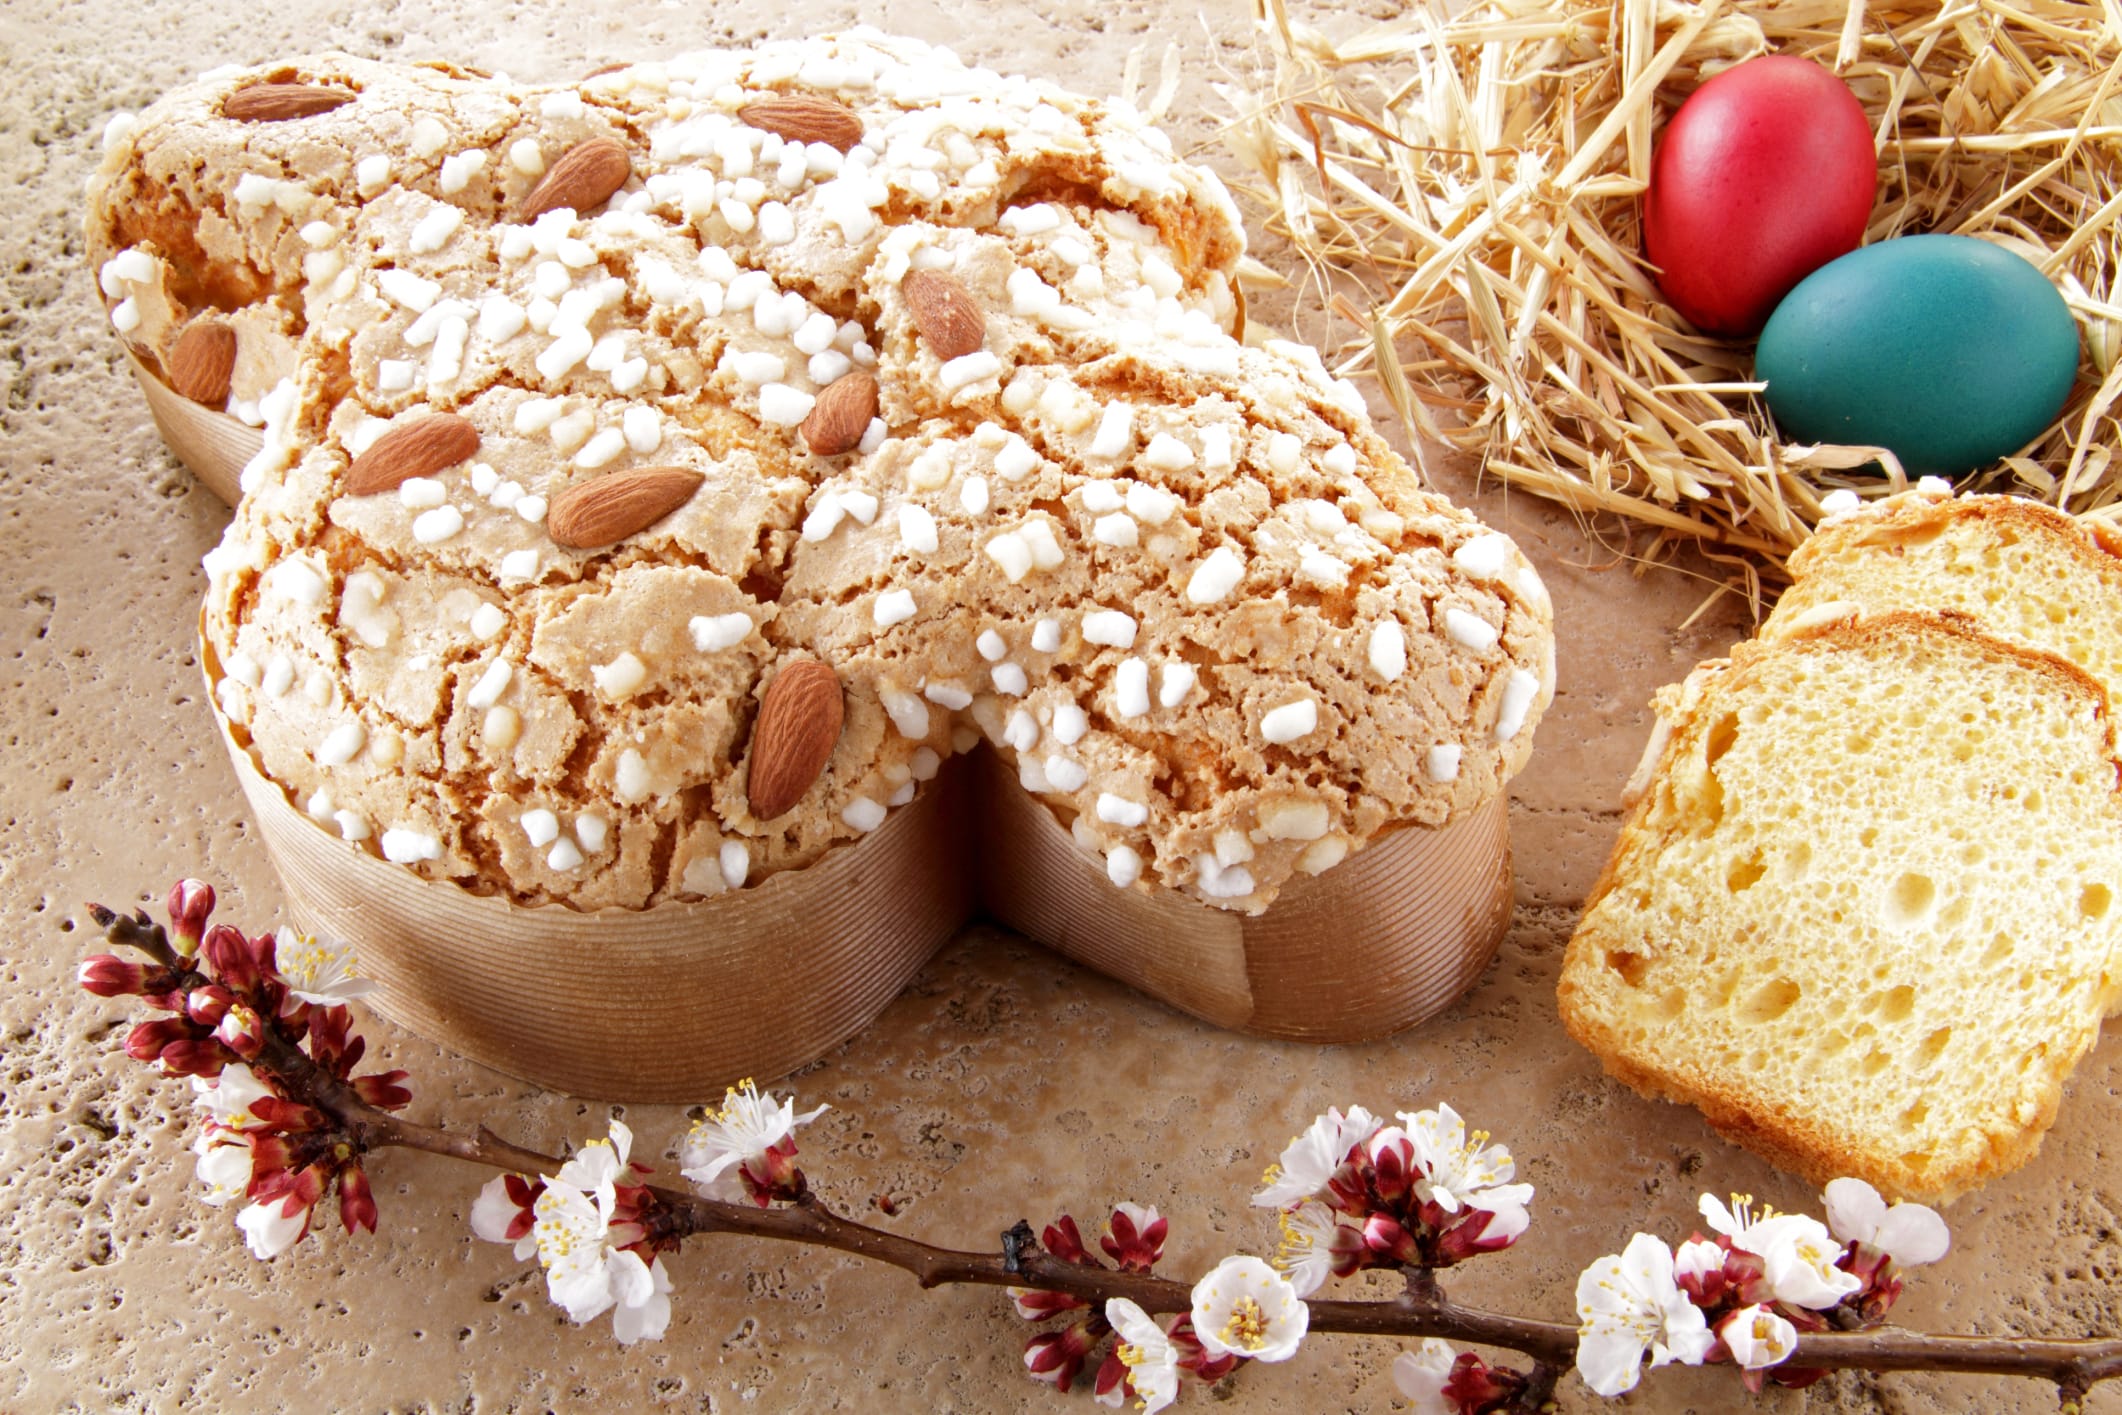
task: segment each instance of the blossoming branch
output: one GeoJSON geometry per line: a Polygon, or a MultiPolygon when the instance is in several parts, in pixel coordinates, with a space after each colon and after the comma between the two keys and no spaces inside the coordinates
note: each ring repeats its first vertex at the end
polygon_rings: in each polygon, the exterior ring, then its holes
{"type": "Polygon", "coordinates": [[[157,1015],[131,1028],[125,1053],[190,1082],[203,1123],[193,1147],[208,1204],[244,1203],[235,1220],[253,1254],[269,1261],[298,1250],[325,1199],[336,1194],[342,1227],[374,1232],[379,1215],[363,1162],[378,1150],[408,1147],[498,1169],[469,1206],[473,1232],[541,1265],[550,1298],[580,1324],[608,1314],[622,1344],[663,1336],[675,1287],[667,1262],[689,1238],[729,1232],[838,1249],[906,1269],[924,1288],[952,1282],[1006,1287],[1017,1315],[1042,1327],[1025,1345],[1027,1372],[1066,1391],[1088,1371],[1099,1401],[1157,1412],[1177,1400],[1183,1380],[1217,1382],[1250,1363],[1290,1360],[1316,1331],[1416,1339],[1392,1366],[1396,1390],[1424,1415],[1539,1411],[1571,1368],[1599,1395],[1616,1396],[1665,1363],[1732,1365],[1748,1387],[1805,1385],[1838,1367],[2020,1375],[2054,1383],[2064,1412],[2078,1411],[2091,1385],[2122,1375],[2122,1339],[2006,1339],[1918,1334],[1882,1325],[1910,1270],[1944,1256],[1950,1241],[1942,1218],[1921,1205],[1889,1204],[1861,1180],[1837,1179],[1823,1193],[1826,1220],[1702,1197],[1702,1231],[1677,1244],[1641,1232],[1579,1276],[1574,1325],[1465,1308],[1445,1296],[1439,1272],[1511,1247],[1529,1230],[1534,1187],[1515,1181],[1515,1159],[1446,1104],[1384,1120],[1359,1107],[1329,1109],[1289,1143],[1251,1201],[1276,1217],[1267,1255],[1232,1254],[1192,1285],[1157,1275],[1170,1222],[1153,1207],[1119,1203],[1088,1246],[1075,1219],[1063,1213],[1037,1235],[1021,1220],[992,1251],[948,1250],[863,1225],[829,1211],[797,1165],[796,1130],[819,1116],[741,1082],[680,1143],[680,1189],[656,1184],[621,1122],[564,1159],[519,1147],[483,1128],[469,1135],[403,1119],[412,1097],[402,1070],[355,1074],[364,1051],[346,1004],[370,991],[344,947],[281,930],[253,936],[210,920],[214,891],[187,879],[169,893],[169,926],[89,905],[107,939],[147,961],[100,953],[80,964],[79,983],[98,997],[134,996],[157,1015]],[[1398,1272],[1405,1289],[1389,1301],[1320,1298],[1326,1283],[1368,1269],[1398,1272]],[[1452,1341],[1529,1357],[1525,1367],[1495,1365],[1452,1341]]]}

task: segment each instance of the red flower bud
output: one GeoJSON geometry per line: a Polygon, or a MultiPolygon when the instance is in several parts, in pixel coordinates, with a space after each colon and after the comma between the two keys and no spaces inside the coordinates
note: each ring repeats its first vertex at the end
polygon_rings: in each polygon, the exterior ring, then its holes
{"type": "Polygon", "coordinates": [[[212,887],[200,881],[185,878],[172,887],[167,902],[176,952],[188,959],[198,951],[208,917],[215,906],[216,896],[212,887]]]}
{"type": "Polygon", "coordinates": [[[259,1152],[264,1148],[254,1143],[254,1175],[248,1196],[260,1203],[283,1197],[290,1201],[282,1212],[290,1215],[299,1209],[313,1208],[323,1194],[326,1178],[320,1164],[311,1164],[298,1171],[283,1168],[268,1172],[259,1161],[259,1152]]]}
{"type": "Polygon", "coordinates": [[[1765,1261],[1757,1255],[1730,1247],[1728,1239],[1720,1237],[1718,1241],[1727,1249],[1722,1272],[1726,1285],[1726,1300],[1742,1305],[1767,1305],[1776,1301],[1773,1287],[1766,1275],[1765,1261]]]}
{"type": "Polygon", "coordinates": [[[1071,1216],[1064,1214],[1043,1230],[1041,1243],[1051,1255],[1064,1261],[1081,1265],[1098,1266],[1089,1256],[1083,1244],[1078,1227],[1071,1216]]]}
{"type": "Polygon", "coordinates": [[[139,995],[145,991],[145,970],[142,965],[125,960],[111,954],[98,954],[83,960],[78,968],[77,981],[82,988],[95,995],[105,998],[126,995],[139,995]]]}
{"type": "Polygon", "coordinates": [[[793,1164],[797,1148],[792,1136],[766,1150],[760,1158],[744,1160],[738,1172],[749,1195],[759,1207],[767,1207],[775,1199],[793,1201],[802,1197],[806,1187],[802,1172],[793,1164]]]}
{"type": "Polygon", "coordinates": [[[228,1050],[210,1037],[196,1040],[185,1040],[174,1042],[164,1047],[159,1060],[162,1073],[172,1076],[196,1076],[213,1079],[221,1074],[229,1058],[228,1050]]]}
{"type": "Polygon", "coordinates": [[[251,941],[253,955],[262,974],[270,978],[278,978],[276,957],[277,943],[276,935],[271,932],[254,937],[251,941]]]}
{"type": "Polygon", "coordinates": [[[535,1203],[545,1188],[543,1179],[532,1180],[516,1174],[510,1174],[505,1177],[505,1191],[510,1201],[518,1210],[505,1230],[505,1238],[510,1241],[520,1239],[535,1227],[535,1203]]]}
{"type": "Polygon", "coordinates": [[[1455,1408],[1461,1411],[1486,1411],[1506,1409],[1529,1384],[1525,1374],[1508,1368],[1491,1368],[1473,1352],[1460,1352],[1439,1395],[1448,1402],[1455,1402],[1455,1408]]]}
{"type": "Polygon", "coordinates": [[[1370,1167],[1361,1147],[1356,1145],[1328,1179],[1323,1197],[1329,1207],[1359,1220],[1371,1211],[1370,1167]]]}
{"type": "Polygon", "coordinates": [[[1089,1350],[1111,1329],[1102,1317],[1094,1317],[1056,1331],[1035,1336],[1027,1342],[1024,1359],[1028,1371],[1037,1379],[1053,1383],[1065,1394],[1080,1371],[1089,1350]]]}
{"type": "Polygon", "coordinates": [[[292,1134],[324,1129],[326,1121],[319,1112],[307,1105],[291,1101],[277,1095],[268,1095],[253,1101],[249,1108],[251,1114],[263,1126],[280,1133],[292,1134]]]}
{"type": "Polygon", "coordinates": [[[1373,1184],[1376,1194],[1382,1202],[1398,1208],[1412,1192],[1415,1180],[1412,1142],[1403,1137],[1376,1146],[1372,1156],[1373,1184]]]}
{"type": "Polygon", "coordinates": [[[262,976],[251,942],[238,929],[225,925],[214,925],[204,936],[202,950],[209,967],[221,983],[237,994],[247,994],[256,988],[262,976]]]}
{"type": "Polygon", "coordinates": [[[1180,1315],[1166,1335],[1177,1354],[1177,1366],[1194,1374],[1203,1382],[1212,1384],[1233,1369],[1240,1358],[1229,1353],[1208,1357],[1193,1329],[1192,1314],[1188,1312],[1180,1315]]]}
{"type": "Polygon", "coordinates": [[[1138,1231],[1134,1220],[1124,1209],[1115,1208],[1108,1221],[1108,1232],[1100,1238],[1100,1247],[1122,1270],[1149,1272],[1161,1257],[1164,1241],[1168,1231],[1168,1221],[1160,1215],[1138,1231]]]}
{"type": "Polygon", "coordinates": [[[1011,1293],[1014,1306],[1019,1316],[1028,1321],[1039,1321],[1048,1319],[1066,1311],[1089,1307],[1088,1300],[1070,1294],[1040,1289],[1013,1289],[1011,1293]]]}
{"type": "Polygon", "coordinates": [[[293,1162],[292,1147],[284,1136],[246,1131],[244,1135],[252,1150],[252,1177],[246,1196],[255,1199],[262,1198],[266,1189],[278,1193],[285,1184],[277,1177],[285,1174],[293,1162]]]}
{"type": "Polygon", "coordinates": [[[1441,1234],[1436,1246],[1439,1263],[1457,1263],[1477,1254],[1499,1251],[1512,1245],[1525,1229],[1522,1210],[1513,1211],[1516,1221],[1508,1221],[1504,1215],[1477,1209],[1466,1209],[1441,1234]]]}
{"type": "Polygon", "coordinates": [[[341,1219],[344,1227],[350,1233],[364,1228],[372,1234],[376,1229],[377,1209],[365,1174],[358,1164],[349,1163],[340,1170],[338,1177],[341,1219]]]}
{"type": "Polygon", "coordinates": [[[125,1046],[128,1055],[141,1062],[153,1063],[159,1061],[165,1049],[174,1044],[190,1040],[195,1034],[195,1029],[185,1021],[175,1018],[163,1018],[137,1024],[129,1032],[125,1046]]]}
{"type": "Polygon", "coordinates": [[[234,1001],[228,990],[217,984],[204,984],[190,990],[185,997],[184,1011],[191,1021],[212,1029],[219,1024],[234,1001]]]}
{"type": "Polygon", "coordinates": [[[1392,1261],[1411,1265],[1422,1264],[1423,1257],[1414,1236],[1388,1215],[1373,1214],[1366,1220],[1363,1231],[1365,1242],[1373,1253],[1392,1261]]]}
{"type": "Polygon", "coordinates": [[[312,1057],[342,1079],[348,1076],[365,1052],[365,1039],[350,1034],[351,1020],[349,1010],[343,1006],[309,1008],[305,1017],[312,1057]]]}
{"type": "Polygon", "coordinates": [[[354,1078],[352,1085],[357,1094],[370,1105],[386,1111],[398,1110],[409,1104],[412,1097],[409,1089],[401,1084],[410,1074],[401,1068],[354,1078]]]}
{"type": "Polygon", "coordinates": [[[1335,1277],[1347,1277],[1372,1265],[1372,1256],[1363,1230],[1347,1224],[1335,1224],[1331,1242],[1331,1270],[1335,1277]]]}

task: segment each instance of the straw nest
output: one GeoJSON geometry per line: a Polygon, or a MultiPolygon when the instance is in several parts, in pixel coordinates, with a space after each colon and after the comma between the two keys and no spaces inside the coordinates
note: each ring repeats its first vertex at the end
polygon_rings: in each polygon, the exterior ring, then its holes
{"type": "Polygon", "coordinates": [[[2058,283],[2080,325],[2085,362],[2068,406],[2030,448],[1963,481],[1962,489],[2014,490],[2080,514],[2122,519],[2114,468],[2122,311],[2115,288],[2122,195],[2122,8],[2063,0],[1954,0],[1938,5],[1819,0],[1482,0],[1453,17],[1429,8],[1338,43],[1290,20],[1282,0],[1254,0],[1274,63],[1271,89],[1221,86],[1238,116],[1229,131],[1268,223],[1313,264],[1334,308],[1363,326],[1341,355],[1344,372],[1374,374],[1407,423],[1424,437],[1478,455],[1489,473],[1588,514],[1618,513],[1648,528],[1634,549],[1652,556],[1687,541],[1749,553],[1731,563],[1751,583],[1806,537],[1834,487],[1879,497],[1907,485],[1899,466],[1878,450],[1779,441],[1752,376],[1752,343],[1702,336],[1663,300],[1641,255],[1640,202],[1661,124],[1693,89],[1723,68],[1766,51],[1808,56],[1840,73],[1871,115],[1879,154],[1879,194],[1865,239],[1948,231],[1996,241],[2027,257],[2058,283]],[[1371,303],[1367,314],[1345,295],[1351,277],[1371,303]]]}

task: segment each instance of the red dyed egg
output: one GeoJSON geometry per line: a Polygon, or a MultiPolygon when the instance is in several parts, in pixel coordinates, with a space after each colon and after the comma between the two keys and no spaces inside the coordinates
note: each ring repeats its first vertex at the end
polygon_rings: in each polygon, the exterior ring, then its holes
{"type": "Polygon", "coordinates": [[[1717,334],[1744,335],[1758,331],[1786,292],[1814,270],[1858,246],[1873,203],[1878,175],[1872,135],[1862,106],[1841,79],[1808,59],[1770,55],[1746,61],[1710,80],[1689,96],[1670,120],[1656,149],[1644,202],[1645,249],[1668,301],[1699,328],[1717,334]]]}

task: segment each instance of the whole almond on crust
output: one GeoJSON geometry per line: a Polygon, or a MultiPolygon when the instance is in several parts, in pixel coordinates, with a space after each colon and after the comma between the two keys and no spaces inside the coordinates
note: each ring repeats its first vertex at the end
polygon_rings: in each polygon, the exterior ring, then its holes
{"type": "Polygon", "coordinates": [[[746,104],[738,110],[738,117],[746,124],[778,135],[788,142],[823,143],[844,154],[863,141],[865,127],[851,108],[835,100],[811,95],[773,95],[746,104]]]}
{"type": "Polygon", "coordinates": [[[605,475],[565,490],[551,501],[546,520],[548,535],[556,544],[573,549],[591,549],[619,541],[650,526],[689,501],[704,479],[702,472],[687,467],[663,466],[631,469],[605,475]]]}
{"type": "Polygon", "coordinates": [[[199,318],[186,327],[168,356],[167,371],[172,388],[186,399],[216,408],[227,402],[237,350],[237,336],[232,326],[216,318],[199,318]]]}
{"type": "Polygon", "coordinates": [[[225,99],[221,111],[225,118],[241,121],[281,121],[311,116],[333,110],[353,101],[357,95],[346,89],[291,83],[255,83],[236,90],[225,99]]]}
{"type": "Polygon", "coordinates": [[[349,495],[368,495],[392,490],[411,477],[432,475],[469,458],[480,448],[480,434],[468,420],[453,414],[433,414],[389,430],[350,464],[345,485],[349,495]]]}
{"type": "Polygon", "coordinates": [[[819,394],[811,412],[801,425],[800,431],[810,451],[817,456],[837,456],[857,448],[879,408],[879,390],[875,378],[866,371],[855,370],[841,376],[819,394]]]}
{"type": "Polygon", "coordinates": [[[906,276],[900,286],[921,335],[941,360],[951,360],[981,349],[985,338],[985,318],[977,301],[958,279],[938,271],[914,271],[906,276]]]}
{"type": "Polygon", "coordinates": [[[785,665],[767,687],[752,733],[747,793],[750,812],[761,821],[772,820],[796,806],[831,757],[843,727],[844,707],[839,680],[830,667],[815,659],[797,659],[785,665]]]}
{"type": "Polygon", "coordinates": [[[632,172],[630,152],[625,145],[611,138],[592,138],[577,144],[556,160],[524,200],[517,220],[527,222],[548,211],[567,208],[583,215],[604,203],[627,181],[632,172]]]}

